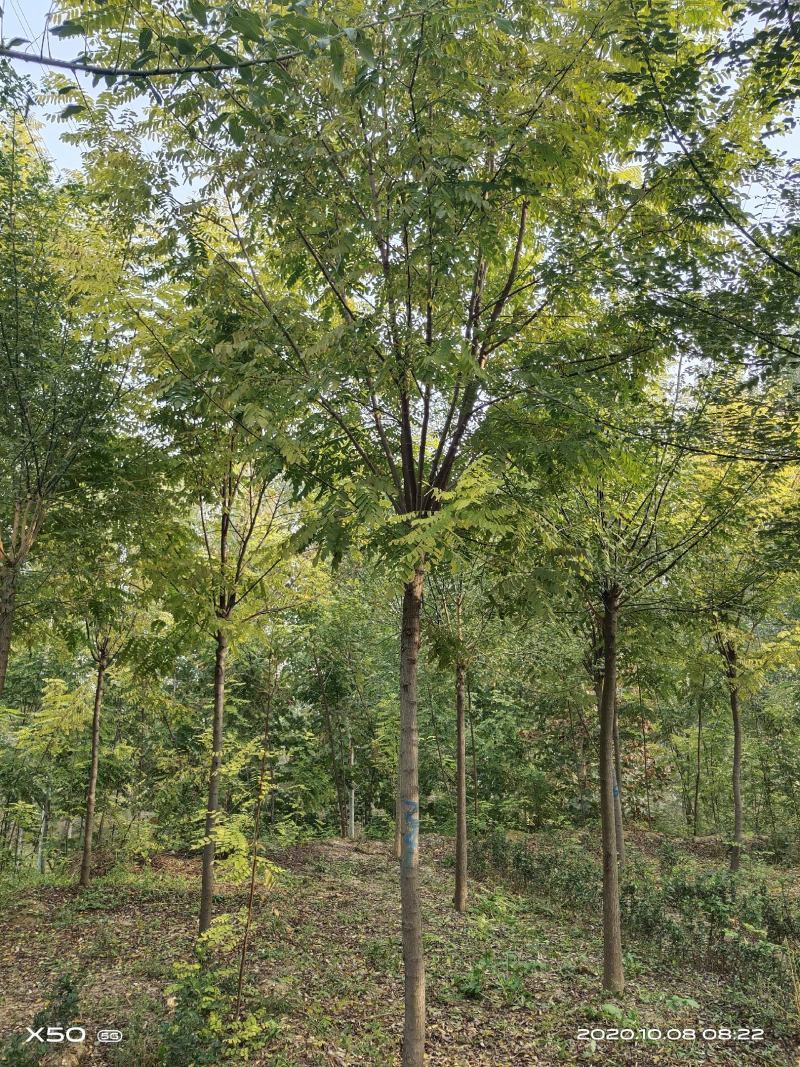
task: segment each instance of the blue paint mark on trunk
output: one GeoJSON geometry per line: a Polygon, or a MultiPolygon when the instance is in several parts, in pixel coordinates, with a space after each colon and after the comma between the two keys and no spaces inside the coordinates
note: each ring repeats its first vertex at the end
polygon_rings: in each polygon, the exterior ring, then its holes
{"type": "Polygon", "coordinates": [[[409,867],[414,864],[418,848],[419,832],[419,807],[416,801],[403,799],[402,803],[403,827],[402,839],[403,843],[402,862],[405,867],[409,867]]]}

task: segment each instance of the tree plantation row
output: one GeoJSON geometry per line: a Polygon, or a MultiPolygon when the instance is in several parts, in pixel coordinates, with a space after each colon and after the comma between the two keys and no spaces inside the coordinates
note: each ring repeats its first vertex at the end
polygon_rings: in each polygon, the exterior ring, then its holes
{"type": "MultiPolygon", "coordinates": [[[[422,1067],[426,1054],[426,842],[444,860],[454,909],[468,923],[474,878],[580,902],[603,947],[593,985],[606,991],[606,1020],[625,1025],[626,968],[636,979],[638,943],[706,946],[696,968],[726,974],[754,997],[774,995],[780,1041],[799,1034],[800,695],[798,315],[800,308],[800,205],[794,122],[800,73],[800,28],[789,4],[622,2],[229,3],[83,0],[53,7],[42,41],[4,38],[0,50],[0,882],[10,894],[77,884],[79,902],[117,871],[195,856],[196,970],[179,970],[196,1045],[174,1043],[152,1063],[215,1063],[267,1054],[270,1032],[249,1009],[251,960],[268,938],[258,909],[281,882],[281,857],[315,840],[384,841],[395,857],[404,1011],[394,1050],[405,1067],[422,1067]],[[83,155],[80,171],[60,171],[49,158],[39,121],[49,113],[83,155]],[[223,1009],[198,976],[215,950],[236,955],[223,1009]],[[213,1053],[198,1038],[202,1010],[218,1020],[213,1053]],[[245,894],[235,922],[224,903],[229,885],[245,894]]],[[[456,957],[451,975],[467,999],[485,995],[456,957]]],[[[532,974],[505,969],[506,992],[532,974]]]]}

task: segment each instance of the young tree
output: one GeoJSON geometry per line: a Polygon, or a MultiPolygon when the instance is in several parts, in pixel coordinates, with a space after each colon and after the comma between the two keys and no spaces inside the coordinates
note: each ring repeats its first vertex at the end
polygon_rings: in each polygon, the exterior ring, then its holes
{"type": "MultiPolygon", "coordinates": [[[[483,633],[491,617],[494,605],[488,589],[487,579],[476,564],[462,565],[454,574],[448,574],[444,568],[431,572],[428,620],[426,631],[433,652],[440,664],[453,672],[455,720],[455,796],[456,818],[454,907],[459,913],[466,911],[468,891],[467,880],[467,806],[467,736],[468,671],[481,645],[483,633]]],[[[459,566],[453,560],[453,569],[459,566]]]]}
{"type": "Polygon", "coordinates": [[[200,633],[211,632],[214,643],[214,659],[210,765],[204,825],[199,930],[203,934],[211,923],[223,742],[226,678],[231,640],[248,624],[283,605],[286,575],[278,569],[285,563],[291,516],[286,512],[292,496],[287,485],[278,477],[281,463],[262,432],[246,424],[244,413],[226,407],[234,387],[236,369],[224,362],[246,328],[247,305],[212,272],[195,279],[195,287],[169,294],[175,302],[164,310],[161,321],[140,317],[142,342],[150,348],[149,365],[157,375],[162,425],[176,453],[178,471],[192,509],[191,521],[175,541],[160,580],[169,602],[175,602],[175,611],[200,633]]]}

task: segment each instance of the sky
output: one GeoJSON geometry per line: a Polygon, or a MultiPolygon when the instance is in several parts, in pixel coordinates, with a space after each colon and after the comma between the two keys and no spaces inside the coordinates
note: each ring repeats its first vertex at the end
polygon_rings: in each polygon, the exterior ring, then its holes
{"type": "MultiPolygon", "coordinates": [[[[19,46],[22,50],[40,51],[44,29],[51,6],[51,0],[0,0],[3,13],[0,23],[2,27],[2,39],[7,42],[16,37],[27,38],[32,44],[19,46]]],[[[48,120],[45,112],[51,109],[38,109],[35,114],[36,119],[43,124],[38,132],[45,151],[60,170],[79,169],[81,165],[80,149],[61,140],[61,134],[67,129],[66,124],[48,120]]],[[[45,52],[56,58],[71,58],[75,53],[77,41],[73,40],[62,41],[48,34],[45,41],[45,52]]],[[[37,84],[41,82],[42,69],[35,64],[19,61],[12,61],[12,65],[17,72],[30,78],[37,84]]],[[[81,83],[90,92],[92,79],[84,78],[81,83]]]]}
{"type": "MultiPolygon", "coordinates": [[[[53,0],[0,0],[4,12],[0,20],[0,37],[6,41],[16,37],[28,38],[33,44],[20,46],[26,50],[39,51],[53,0]]],[[[81,165],[80,149],[66,143],[60,138],[67,126],[54,120],[48,112],[56,112],[58,107],[39,109],[35,116],[42,126],[39,132],[45,151],[60,170],[79,169],[81,165]]],[[[79,44],[75,38],[63,40],[46,34],[45,51],[57,58],[72,58],[79,44]]],[[[748,199],[748,208],[757,216],[763,213],[770,214],[769,191],[762,188],[755,188],[748,199]]],[[[791,158],[800,159],[800,122],[798,128],[777,142],[773,141],[773,148],[777,143],[791,158]]],[[[16,70],[27,75],[37,83],[41,82],[42,70],[36,64],[19,61],[11,61],[16,70]]],[[[92,95],[92,77],[76,75],[87,94],[92,95]]]]}

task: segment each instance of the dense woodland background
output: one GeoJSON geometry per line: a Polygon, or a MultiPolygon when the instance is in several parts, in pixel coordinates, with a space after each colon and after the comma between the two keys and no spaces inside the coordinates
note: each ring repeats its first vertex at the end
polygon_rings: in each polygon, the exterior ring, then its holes
{"type": "Polygon", "coordinates": [[[800,1032],[800,768],[799,429],[800,189],[793,131],[800,74],[800,20],[790,2],[629,2],[216,3],[85,0],[53,8],[41,38],[3,40],[0,52],[0,852],[4,1062],[151,1064],[508,1064],[795,1063],[800,1032]],[[81,171],[61,173],[47,159],[37,123],[55,112],[84,157],[81,171]],[[26,1027],[87,1027],[88,1040],[52,1045],[27,1038],[26,1027]],[[93,1042],[103,1025],[124,1030],[119,1046],[93,1042]],[[73,45],[72,59],[49,57],[53,37],[73,45]]]}

